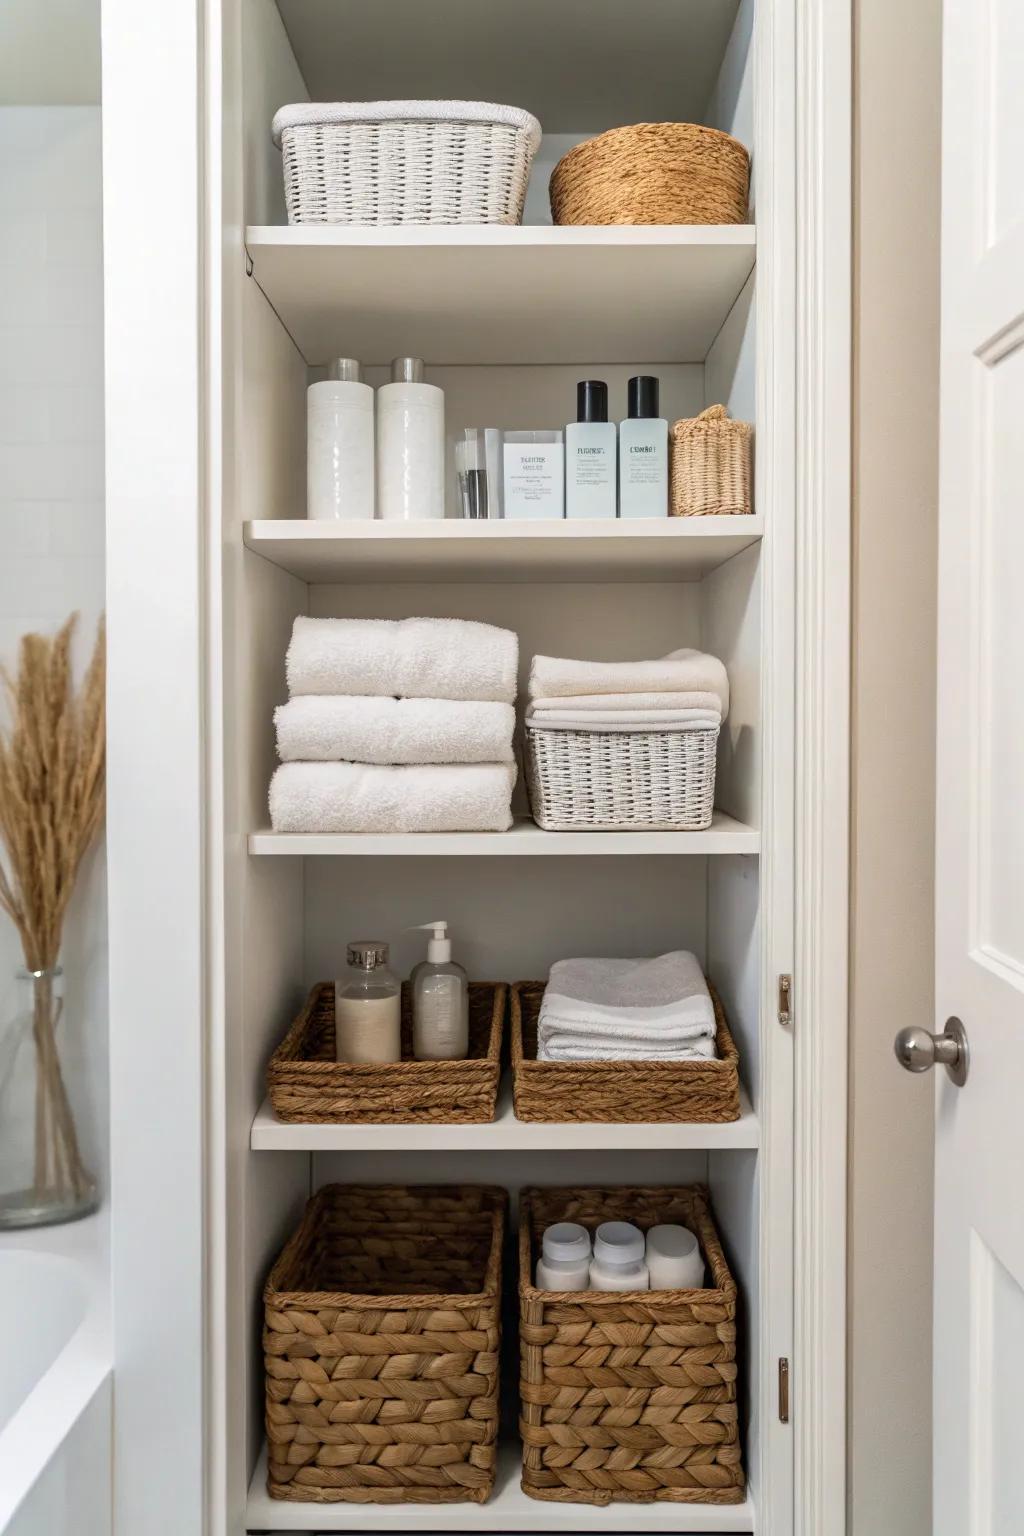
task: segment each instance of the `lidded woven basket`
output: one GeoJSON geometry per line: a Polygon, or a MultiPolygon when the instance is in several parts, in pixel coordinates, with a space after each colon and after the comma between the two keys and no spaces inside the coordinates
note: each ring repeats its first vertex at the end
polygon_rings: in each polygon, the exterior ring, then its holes
{"type": "Polygon", "coordinates": [[[742,1502],[744,1487],[737,1401],[736,1324],[737,1292],[712,1217],[706,1187],[683,1188],[591,1188],[526,1190],[520,1201],[521,1434],[524,1447],[522,1488],[536,1499],[599,1505],[669,1501],[724,1505],[742,1502]],[[606,1220],[629,1220],[644,1230],[663,1222],[683,1224],[697,1235],[707,1267],[707,1289],[631,1292],[544,1292],[532,1285],[543,1229],[557,1221],[579,1222],[592,1233],[606,1220]]]}
{"type": "Polygon", "coordinates": [[[274,141],[281,149],[289,224],[334,223],[371,225],[426,224],[520,224],[531,166],[541,140],[540,123],[526,110],[485,101],[396,101],[294,104],[277,111],[272,126],[274,141]]]}
{"type": "Polygon", "coordinates": [[[498,1426],[501,1261],[508,1195],[495,1187],[328,1186],[309,1201],[303,1220],[271,1271],[264,1292],[268,1493],[276,1499],[313,1502],[402,1503],[485,1502],[494,1485],[498,1426]]]}
{"type": "Polygon", "coordinates": [[[729,418],[724,404],[708,406],[698,417],[676,421],[671,430],[670,463],[670,514],[674,516],[743,515],[752,513],[751,424],[729,418]]]}
{"type": "Polygon", "coordinates": [[[730,135],[701,125],[671,122],[638,124],[609,130],[572,148],[556,165],[549,186],[553,222],[557,225],[731,224],[746,222],[749,185],[749,156],[745,147],[730,135]]]}

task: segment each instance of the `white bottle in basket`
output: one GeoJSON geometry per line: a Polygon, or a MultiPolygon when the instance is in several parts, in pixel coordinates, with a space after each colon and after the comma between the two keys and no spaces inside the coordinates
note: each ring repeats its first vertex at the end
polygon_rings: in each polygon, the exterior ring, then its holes
{"type": "Polygon", "coordinates": [[[593,1258],[590,1268],[590,1285],[593,1290],[614,1292],[640,1291],[649,1289],[649,1274],[645,1259],[645,1241],[643,1233],[630,1222],[612,1221],[599,1225],[594,1239],[593,1258]]]}
{"type": "Polygon", "coordinates": [[[452,948],[446,921],[440,920],[418,926],[431,932],[426,959],[414,968],[410,980],[412,994],[414,1055],[417,1060],[459,1060],[467,1058],[469,1044],[469,986],[467,974],[462,966],[452,961],[452,948]]]}

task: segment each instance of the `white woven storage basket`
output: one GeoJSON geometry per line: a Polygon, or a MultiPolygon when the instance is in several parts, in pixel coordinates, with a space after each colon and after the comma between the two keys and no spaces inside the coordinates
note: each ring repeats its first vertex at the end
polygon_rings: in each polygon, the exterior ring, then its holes
{"type": "Polygon", "coordinates": [[[544,830],[607,829],[657,830],[703,830],[711,825],[714,801],[718,726],[686,731],[618,732],[577,732],[526,727],[526,776],[533,818],[544,830]]]}
{"type": "Polygon", "coordinates": [[[282,150],[287,211],[290,224],[520,224],[531,165],[542,136],[539,122],[525,110],[493,103],[450,101],[394,101],[386,102],[289,105],[278,110],[273,121],[273,139],[282,150]]]}

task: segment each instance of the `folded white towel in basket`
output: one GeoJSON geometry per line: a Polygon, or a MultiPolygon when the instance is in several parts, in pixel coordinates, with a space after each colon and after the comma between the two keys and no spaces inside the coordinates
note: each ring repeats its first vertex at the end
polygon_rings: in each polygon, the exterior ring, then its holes
{"type": "Polygon", "coordinates": [[[386,833],[448,831],[506,831],[511,825],[511,798],[516,776],[514,765],[500,763],[439,765],[389,766],[342,762],[288,762],[277,768],[271,782],[269,797],[272,828],[279,832],[367,832],[386,833]]]}
{"type": "Polygon", "coordinates": [[[278,754],[282,761],[349,761],[373,764],[513,763],[514,706],[504,703],[411,698],[301,695],[290,700],[275,711],[278,754]]]}
{"type": "Polygon", "coordinates": [[[538,655],[533,658],[529,683],[529,695],[532,700],[569,696],[602,694],[693,693],[714,693],[719,700],[723,719],[728,712],[729,690],[726,669],[718,658],[685,647],[663,658],[633,662],[594,662],[538,655]]]}
{"type": "Polygon", "coordinates": [[[659,731],[705,730],[718,728],[722,720],[718,709],[634,710],[598,710],[536,711],[531,704],[524,719],[527,727],[581,732],[648,733],[659,731]]]}
{"type": "Polygon", "coordinates": [[[383,696],[515,703],[517,685],[518,639],[516,633],[483,623],[453,619],[413,618],[397,621],[298,617],[295,621],[286,666],[290,695],[336,695],[383,696]]]}
{"type": "Polygon", "coordinates": [[[687,709],[712,710],[719,719],[721,715],[721,701],[717,693],[705,691],[664,691],[649,693],[604,693],[531,698],[530,710],[539,714],[545,712],[628,710],[676,710],[687,709]]]}
{"type": "Polygon", "coordinates": [[[538,1057],[542,1060],[658,1060],[715,1058],[716,1025],[713,1004],[700,966],[692,952],[678,951],[651,959],[573,959],[553,964],[538,1020],[538,1057]]]}

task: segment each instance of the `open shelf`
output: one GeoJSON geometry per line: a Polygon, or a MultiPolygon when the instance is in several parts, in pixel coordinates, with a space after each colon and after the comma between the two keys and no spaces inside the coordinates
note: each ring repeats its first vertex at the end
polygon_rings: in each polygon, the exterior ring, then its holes
{"type": "Polygon", "coordinates": [[[521,819],[507,832],[451,832],[396,834],[372,833],[279,833],[264,830],[250,834],[248,841],[249,854],[288,856],[446,856],[687,855],[758,854],[760,847],[760,831],[716,810],[711,828],[705,831],[654,832],[606,831],[545,832],[531,820],[521,819]]]}
{"type": "Polygon", "coordinates": [[[756,1148],[759,1143],[759,1125],[745,1090],[740,1091],[741,1115],[737,1121],[719,1124],[676,1123],[626,1124],[592,1123],[536,1123],[519,1121],[514,1116],[510,1083],[503,1084],[496,1120],[486,1124],[358,1125],[290,1124],[278,1120],[267,1098],[262,1104],[251,1129],[250,1146],[252,1150],[345,1151],[517,1151],[635,1149],[703,1150],[712,1151],[756,1148]]]}
{"type": "Polygon", "coordinates": [[[267,1457],[264,1445],[249,1487],[246,1524],[248,1532],[381,1531],[455,1532],[611,1532],[720,1533],[745,1533],[755,1530],[754,1509],[749,1497],[743,1503],[723,1506],[671,1502],[601,1506],[540,1501],[525,1496],[519,1484],[519,1453],[513,1446],[501,1449],[496,1490],[486,1504],[320,1504],[271,1499],[266,1492],[267,1457]]]}
{"type": "Polygon", "coordinates": [[[244,526],[245,546],[306,582],[388,581],[393,582],[450,581],[495,582],[544,581],[643,581],[700,578],[763,537],[763,524],[758,516],[712,516],[642,520],[588,520],[467,522],[453,519],[433,522],[327,521],[284,519],[249,521],[244,526]]]}
{"type": "Polygon", "coordinates": [[[588,0],[586,24],[577,5],[543,0],[518,0],[514,7],[471,0],[388,0],[387,4],[360,5],[353,0],[278,0],[278,8],[311,98],[316,101],[466,97],[514,103],[538,115],[546,134],[599,129],[639,120],[699,120],[713,88],[736,16],[737,0],[630,0],[628,7],[603,0],[588,0]]]}
{"type": "Polygon", "coordinates": [[[702,362],[751,272],[755,257],[754,226],[304,226],[249,226],[246,240],[255,278],[308,363],[317,366],[340,354],[382,364],[397,355],[420,355],[431,364],[557,363],[702,362]]]}

